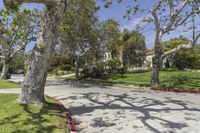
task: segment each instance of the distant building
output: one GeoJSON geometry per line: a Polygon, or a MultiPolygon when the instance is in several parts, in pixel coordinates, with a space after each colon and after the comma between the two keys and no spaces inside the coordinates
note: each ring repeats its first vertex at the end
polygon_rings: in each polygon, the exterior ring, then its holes
{"type": "Polygon", "coordinates": [[[154,55],[154,50],[150,49],[149,49],[147,50],[146,51],[146,58],[144,62],[144,66],[147,67],[152,67],[153,65],[152,60],[155,54],[154,55]]]}

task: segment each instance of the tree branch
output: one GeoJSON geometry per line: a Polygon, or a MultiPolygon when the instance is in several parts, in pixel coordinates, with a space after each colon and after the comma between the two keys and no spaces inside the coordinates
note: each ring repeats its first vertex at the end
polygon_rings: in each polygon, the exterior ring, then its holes
{"type": "Polygon", "coordinates": [[[163,29],[163,34],[168,33],[172,28],[176,20],[180,14],[184,9],[189,2],[188,0],[187,0],[185,1],[184,1],[182,5],[181,5],[179,10],[177,10],[175,14],[172,15],[170,19],[170,23],[167,25],[165,29],[163,29]]]}
{"type": "Polygon", "coordinates": [[[174,5],[173,0],[168,0],[168,1],[170,8],[170,16],[172,17],[174,14],[174,5]]]}
{"type": "Polygon", "coordinates": [[[194,40],[194,44],[196,44],[200,37],[200,33],[198,33],[195,38],[194,40]]]}
{"type": "Polygon", "coordinates": [[[27,3],[41,3],[47,5],[52,5],[56,3],[57,3],[58,0],[5,0],[6,3],[4,3],[5,5],[8,4],[14,4],[27,3]]]}
{"type": "Polygon", "coordinates": [[[16,32],[12,39],[9,45],[12,46],[14,43],[17,37],[17,33],[16,32]]]}
{"type": "Polygon", "coordinates": [[[192,47],[191,42],[188,44],[186,44],[180,45],[173,49],[169,51],[163,53],[161,56],[162,59],[165,58],[165,57],[177,52],[178,51],[182,49],[191,49],[192,47]]]}
{"type": "Polygon", "coordinates": [[[151,12],[154,19],[154,21],[157,31],[160,30],[160,26],[158,17],[157,12],[159,9],[162,3],[162,0],[159,0],[159,1],[152,10],[151,12]]]}
{"type": "Polygon", "coordinates": [[[174,28],[178,28],[177,27],[182,25],[187,21],[190,16],[192,16],[193,12],[191,12],[191,13],[187,15],[184,19],[181,20],[183,21],[178,21],[174,24],[174,28]]]}

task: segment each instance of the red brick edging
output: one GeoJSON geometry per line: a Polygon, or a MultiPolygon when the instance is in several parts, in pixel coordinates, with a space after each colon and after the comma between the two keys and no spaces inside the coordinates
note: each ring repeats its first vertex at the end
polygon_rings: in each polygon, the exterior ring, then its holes
{"type": "Polygon", "coordinates": [[[180,93],[189,93],[200,94],[200,91],[194,90],[180,90],[172,88],[157,88],[153,87],[151,88],[152,90],[161,91],[173,92],[180,93]]]}
{"type": "Polygon", "coordinates": [[[60,101],[52,97],[51,98],[53,99],[61,106],[64,111],[65,114],[69,122],[70,130],[71,133],[77,133],[77,132],[74,120],[72,119],[71,114],[64,106],[60,101]]]}

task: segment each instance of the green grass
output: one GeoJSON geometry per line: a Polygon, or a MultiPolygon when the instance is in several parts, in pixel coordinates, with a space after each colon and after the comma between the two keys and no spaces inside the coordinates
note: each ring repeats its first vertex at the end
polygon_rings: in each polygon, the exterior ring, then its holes
{"type": "MultiPolygon", "coordinates": [[[[200,90],[200,73],[196,72],[177,71],[161,71],[160,74],[160,84],[159,86],[163,88],[172,88],[183,89],[200,90]]],[[[96,82],[100,82],[116,84],[130,85],[145,86],[150,86],[150,82],[151,72],[145,72],[147,73],[143,73],[125,74],[122,78],[120,75],[116,74],[110,74],[106,75],[99,79],[95,79],[95,81],[96,82]]],[[[74,76],[70,77],[66,79],[74,79],[74,76]]],[[[94,81],[94,80],[88,80],[88,79],[85,81],[94,81]]]]}
{"type": "Polygon", "coordinates": [[[14,88],[20,88],[21,87],[20,84],[15,83],[10,81],[5,80],[1,80],[0,78],[0,89],[14,88]]]}
{"type": "Polygon", "coordinates": [[[60,106],[53,99],[47,98],[48,103],[49,101],[49,106],[45,107],[44,107],[37,105],[21,105],[16,102],[16,100],[18,96],[17,94],[0,94],[0,133],[68,133],[68,126],[66,118],[60,106]]]}

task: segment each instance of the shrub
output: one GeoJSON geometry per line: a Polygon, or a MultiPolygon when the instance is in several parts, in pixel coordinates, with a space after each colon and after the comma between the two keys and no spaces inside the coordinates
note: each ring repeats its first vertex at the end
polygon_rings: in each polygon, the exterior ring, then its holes
{"type": "Polygon", "coordinates": [[[58,66],[59,70],[63,70],[70,71],[72,67],[70,66],[72,65],[60,65],[62,66],[58,66]]]}
{"type": "Polygon", "coordinates": [[[88,78],[90,75],[89,67],[88,69],[87,67],[85,68],[81,71],[81,74],[82,78],[88,78]]]}
{"type": "Polygon", "coordinates": [[[104,68],[100,67],[102,66],[96,66],[98,67],[94,67],[92,68],[91,77],[94,78],[99,78],[103,76],[104,72],[104,68]]]}
{"type": "Polygon", "coordinates": [[[120,60],[118,59],[115,59],[107,61],[105,65],[106,65],[107,71],[109,73],[117,73],[119,68],[120,68],[121,64],[120,60]]]}
{"type": "Polygon", "coordinates": [[[183,50],[176,53],[174,57],[174,63],[175,67],[181,70],[188,69],[200,69],[200,53],[196,53],[194,52],[195,48],[194,50],[183,50]]]}
{"type": "Polygon", "coordinates": [[[125,74],[126,70],[125,68],[120,68],[119,67],[118,72],[121,76],[122,78],[124,74],[125,74]]]}

